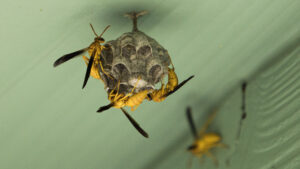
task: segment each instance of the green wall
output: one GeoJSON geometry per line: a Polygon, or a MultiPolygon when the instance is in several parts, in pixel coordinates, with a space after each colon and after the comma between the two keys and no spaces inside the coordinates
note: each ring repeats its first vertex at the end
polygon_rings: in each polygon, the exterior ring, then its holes
{"type": "MultiPolygon", "coordinates": [[[[1,48],[0,85],[0,169],[63,169],[158,168],[185,168],[190,155],[186,150],[192,139],[185,117],[184,111],[187,104],[192,107],[198,128],[202,125],[211,109],[219,106],[219,111],[215,120],[209,129],[220,133],[229,149],[217,149],[213,152],[218,158],[220,164],[219,168],[248,169],[295,169],[300,168],[299,122],[300,118],[299,88],[300,0],[197,0],[182,1],[176,0],[152,1],[70,0],[19,1],[1,0],[0,15],[0,44],[1,48]],[[123,33],[131,30],[131,22],[122,16],[126,11],[149,9],[149,14],[140,19],[139,28],[147,34],[155,39],[168,50],[176,69],[177,76],[182,80],[193,74],[195,78],[173,95],[161,103],[144,102],[136,111],[130,113],[150,135],[149,140],[140,136],[118,109],[112,109],[101,114],[96,113],[97,108],[108,103],[102,83],[94,79],[90,79],[85,89],[81,89],[86,67],[82,59],[76,59],[54,69],[52,65],[55,60],[64,54],[83,48],[90,44],[94,37],[88,23],[92,23],[96,30],[101,30],[110,23],[111,27],[105,34],[105,40],[115,39],[123,33]],[[246,99],[248,116],[243,122],[240,139],[236,141],[236,136],[239,126],[241,99],[240,85],[243,80],[247,80],[249,84],[246,99]]],[[[210,159],[206,159],[202,165],[194,158],[193,168],[215,168],[210,159]]]]}

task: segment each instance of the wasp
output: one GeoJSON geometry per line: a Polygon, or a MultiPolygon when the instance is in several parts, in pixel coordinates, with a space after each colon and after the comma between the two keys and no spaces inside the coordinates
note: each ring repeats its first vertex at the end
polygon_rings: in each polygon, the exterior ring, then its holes
{"type": "Polygon", "coordinates": [[[167,97],[175,92],[180,88],[187,82],[193,78],[194,76],[195,75],[190,76],[190,77],[183,81],[179,84],[178,83],[178,78],[175,72],[175,69],[173,64],[171,61],[172,68],[168,68],[168,82],[165,86],[163,82],[161,82],[161,88],[159,89],[153,90],[153,92],[148,94],[148,100],[152,100],[155,102],[162,102],[167,97]]]}
{"type": "Polygon", "coordinates": [[[88,57],[83,56],[83,58],[87,64],[87,68],[83,84],[82,88],[84,88],[87,83],[88,80],[90,75],[91,75],[96,78],[96,79],[100,79],[102,80],[98,71],[101,67],[102,72],[108,76],[108,77],[112,77],[109,74],[104,71],[102,63],[100,59],[101,51],[106,48],[106,47],[101,44],[105,42],[105,41],[102,37],[102,36],[106,30],[111,26],[109,25],[107,26],[100,35],[101,36],[98,36],[93,27],[91,23],[90,25],[92,29],[92,30],[96,37],[94,38],[94,42],[92,42],[89,46],[89,47],[73,52],[65,55],[61,57],[55,61],[53,66],[55,67],[85,52],[88,51],[89,56],[90,54],[90,59],[86,58],[88,57]],[[97,66],[100,65],[100,68],[97,66]],[[92,74],[91,74],[91,70],[92,70],[92,74]]]}
{"type": "Polygon", "coordinates": [[[215,133],[210,132],[206,134],[206,131],[208,127],[215,117],[216,113],[216,111],[213,112],[203,126],[198,135],[196,129],[191,112],[191,108],[187,106],[186,113],[187,119],[193,136],[194,138],[194,143],[187,148],[187,150],[200,159],[205,155],[211,158],[217,167],[218,163],[218,162],[216,158],[211,152],[212,148],[218,147],[227,148],[227,145],[221,143],[221,136],[215,133]]]}
{"type": "Polygon", "coordinates": [[[112,107],[117,108],[122,110],[122,111],[126,116],[132,124],[144,137],[148,138],[148,135],[139,125],[128,113],[123,107],[127,106],[132,108],[131,109],[133,112],[137,107],[139,105],[147,98],[147,94],[151,91],[149,90],[144,90],[134,94],[133,93],[138,83],[140,78],[139,78],[136,83],[131,92],[127,94],[119,93],[119,90],[120,82],[118,82],[117,89],[116,91],[115,88],[108,94],[108,99],[111,103],[105,106],[100,107],[97,111],[98,112],[102,112],[112,107]]]}

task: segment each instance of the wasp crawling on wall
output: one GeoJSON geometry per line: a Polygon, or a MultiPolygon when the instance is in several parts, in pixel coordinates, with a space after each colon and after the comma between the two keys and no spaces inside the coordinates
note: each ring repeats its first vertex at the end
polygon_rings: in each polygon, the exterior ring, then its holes
{"type": "Polygon", "coordinates": [[[217,147],[227,148],[227,145],[221,143],[221,136],[215,133],[209,132],[207,133],[206,131],[208,127],[215,117],[216,113],[216,111],[213,112],[203,126],[198,135],[193,119],[191,112],[191,108],[187,106],[186,113],[187,119],[193,136],[195,141],[194,142],[194,143],[187,148],[191,153],[200,159],[205,155],[211,158],[215,164],[216,165],[218,165],[218,162],[216,158],[211,152],[211,150],[217,147]]]}
{"type": "Polygon", "coordinates": [[[93,27],[91,23],[90,25],[96,37],[94,38],[94,42],[91,43],[89,47],[70,53],[65,55],[61,57],[55,61],[53,66],[55,67],[65,62],[78,56],[87,51],[89,52],[90,58],[88,59],[87,57],[83,56],[83,58],[87,64],[88,65],[87,68],[83,84],[82,88],[84,88],[89,78],[89,76],[92,75],[94,78],[100,79],[102,80],[97,70],[101,70],[98,67],[99,64],[103,73],[110,77],[104,70],[100,59],[101,53],[101,51],[106,47],[101,44],[105,42],[105,41],[102,37],[102,36],[106,30],[111,26],[109,24],[100,35],[101,36],[98,36],[93,27]],[[91,69],[92,70],[92,74],[91,73],[91,69]]]}

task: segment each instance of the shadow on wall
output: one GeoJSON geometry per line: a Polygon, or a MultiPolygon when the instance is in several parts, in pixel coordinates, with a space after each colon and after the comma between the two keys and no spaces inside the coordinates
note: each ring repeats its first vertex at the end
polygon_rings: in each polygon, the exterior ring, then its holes
{"type": "Polygon", "coordinates": [[[139,20],[138,26],[141,26],[141,31],[145,31],[150,30],[157,26],[159,26],[162,21],[168,16],[168,27],[161,30],[167,32],[169,28],[173,28],[174,26],[178,25],[178,20],[182,20],[184,15],[184,14],[177,13],[175,18],[174,15],[170,15],[172,11],[176,10],[176,5],[168,4],[168,6],[164,5],[162,1],[152,2],[145,2],[147,1],[139,2],[128,2],[124,1],[120,2],[121,1],[115,2],[113,1],[106,4],[99,3],[99,5],[89,4],[83,7],[85,10],[77,10],[81,11],[71,17],[77,20],[84,20],[86,17],[91,16],[97,20],[101,21],[103,25],[109,24],[115,27],[119,30],[125,27],[124,26],[128,27],[128,32],[131,31],[131,22],[128,18],[124,17],[124,14],[133,11],[137,11],[137,12],[145,10],[149,12],[139,20]],[[85,9],[89,9],[88,11],[85,9]]]}

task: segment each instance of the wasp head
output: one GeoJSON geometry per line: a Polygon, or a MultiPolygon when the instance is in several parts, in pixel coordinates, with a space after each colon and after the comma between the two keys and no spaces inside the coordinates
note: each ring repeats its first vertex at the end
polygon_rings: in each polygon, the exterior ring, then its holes
{"type": "Polygon", "coordinates": [[[104,38],[100,37],[95,37],[94,40],[95,41],[99,43],[104,43],[105,42],[104,38]]]}
{"type": "Polygon", "coordinates": [[[91,23],[90,26],[91,26],[93,33],[94,33],[96,37],[95,36],[94,41],[100,43],[104,43],[105,41],[102,37],[102,36],[106,30],[111,26],[109,25],[107,26],[100,35],[101,36],[98,36],[93,27],[91,23]]]}
{"type": "Polygon", "coordinates": [[[197,145],[195,144],[193,144],[187,147],[188,152],[189,151],[192,151],[197,148],[197,145]]]}

